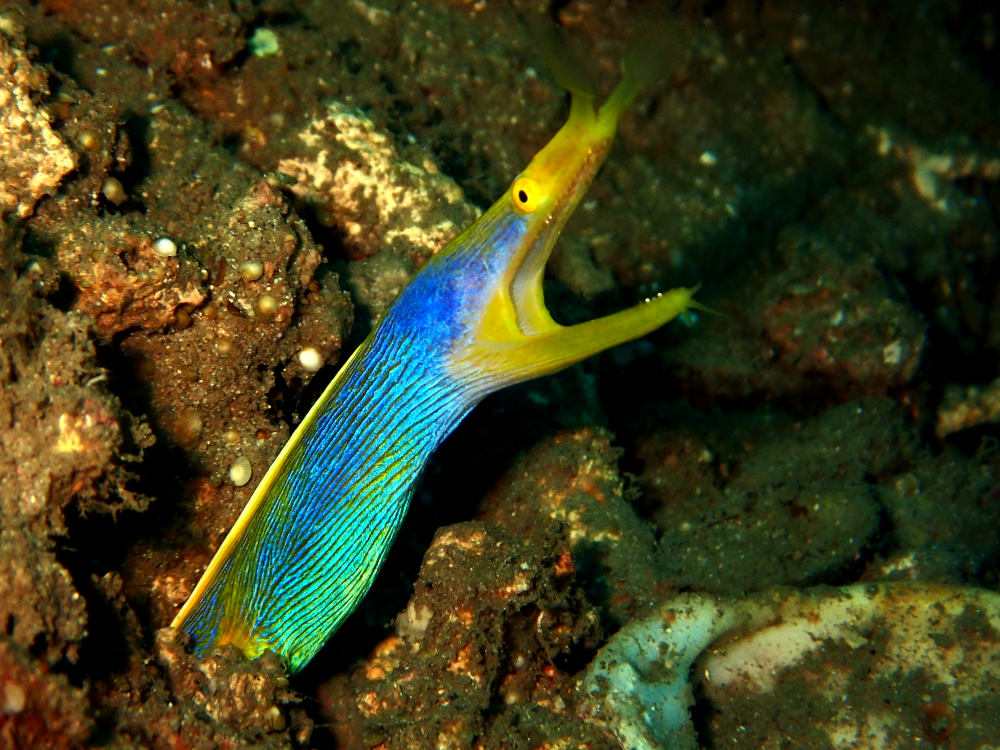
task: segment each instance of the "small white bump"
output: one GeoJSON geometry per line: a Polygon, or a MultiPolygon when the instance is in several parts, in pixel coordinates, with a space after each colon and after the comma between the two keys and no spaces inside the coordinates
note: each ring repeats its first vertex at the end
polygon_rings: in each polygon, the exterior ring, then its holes
{"type": "Polygon", "coordinates": [[[239,266],[241,277],[246,281],[256,281],[262,277],[264,270],[264,264],[260,261],[245,261],[239,266]]]}
{"type": "Polygon", "coordinates": [[[308,372],[315,372],[322,368],[324,364],[324,359],[321,353],[314,347],[309,346],[302,349],[298,355],[298,359],[301,366],[308,372]]]}
{"type": "Polygon", "coordinates": [[[175,257],[177,254],[177,245],[173,240],[167,237],[162,237],[155,240],[152,244],[152,249],[155,254],[164,258],[175,257]]]}
{"type": "Polygon", "coordinates": [[[248,483],[252,474],[252,467],[249,459],[244,456],[238,456],[229,469],[229,477],[231,482],[238,487],[242,487],[248,483]]]}
{"type": "Polygon", "coordinates": [[[260,315],[267,318],[273,317],[277,312],[279,304],[277,299],[273,296],[269,294],[262,294],[257,301],[257,310],[260,315]]]}

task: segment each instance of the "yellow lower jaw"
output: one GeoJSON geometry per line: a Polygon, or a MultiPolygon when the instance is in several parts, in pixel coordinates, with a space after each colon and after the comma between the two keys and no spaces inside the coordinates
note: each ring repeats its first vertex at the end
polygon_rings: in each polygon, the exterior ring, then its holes
{"type": "Polygon", "coordinates": [[[643,336],[695,306],[693,295],[697,288],[682,288],[669,291],[638,305],[601,318],[570,326],[562,326],[552,322],[537,333],[525,334],[514,325],[505,326],[503,331],[495,329],[476,336],[466,345],[457,347],[450,363],[457,377],[471,367],[487,373],[492,386],[499,387],[553,373],[606,349],[643,336]]]}

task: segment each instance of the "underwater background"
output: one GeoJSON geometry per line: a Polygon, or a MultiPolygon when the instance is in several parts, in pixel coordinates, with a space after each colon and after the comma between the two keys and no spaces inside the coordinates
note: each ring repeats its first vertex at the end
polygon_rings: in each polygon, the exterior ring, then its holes
{"type": "Polygon", "coordinates": [[[991,2],[693,2],[290,0],[0,0],[0,747],[616,748],[621,747],[982,748],[1000,738],[1000,523],[1000,150],[998,13],[991,2]],[[489,397],[445,443],[426,470],[389,558],[364,602],[305,671],[290,678],[273,654],[249,663],[229,647],[198,661],[168,625],[298,419],[418,268],[494,200],[564,121],[569,107],[526,20],[541,16],[559,27],[566,58],[605,95],[618,82],[631,35],[659,32],[673,66],[624,115],[612,152],[549,260],[545,299],[561,323],[599,317],[676,286],[701,284],[698,300],[714,309],[550,377],[489,397]],[[692,602],[733,619],[672,672],[664,659],[692,602]],[[676,738],[651,714],[670,679],[683,683],[676,738]],[[761,672],[718,682],[726,653],[761,672]],[[623,629],[656,652],[639,658],[613,639],[623,629]],[[855,605],[857,584],[872,584],[867,603],[855,605]],[[804,634],[821,645],[789,649],[804,634]]]}

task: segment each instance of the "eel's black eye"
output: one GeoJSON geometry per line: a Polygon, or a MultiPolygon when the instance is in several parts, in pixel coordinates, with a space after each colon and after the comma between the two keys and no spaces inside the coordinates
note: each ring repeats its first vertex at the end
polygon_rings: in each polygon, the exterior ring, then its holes
{"type": "Polygon", "coordinates": [[[543,196],[543,192],[541,186],[534,180],[528,177],[523,176],[516,179],[513,184],[511,190],[511,197],[515,207],[519,211],[523,213],[529,213],[535,210],[541,201],[543,196]]]}

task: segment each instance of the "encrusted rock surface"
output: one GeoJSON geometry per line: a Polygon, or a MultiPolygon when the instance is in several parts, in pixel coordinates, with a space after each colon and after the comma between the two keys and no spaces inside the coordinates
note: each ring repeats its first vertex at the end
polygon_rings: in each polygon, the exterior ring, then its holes
{"type": "MultiPolygon", "coordinates": [[[[553,14],[601,94],[617,82],[636,3],[476,3],[129,0],[10,0],[0,12],[0,682],[0,740],[25,746],[266,747],[310,746],[616,748],[615,736],[579,721],[577,680],[612,633],[686,589],[729,599],[748,589],[897,580],[997,587],[998,518],[995,383],[1000,344],[997,224],[996,12],[971,0],[885,8],[877,3],[683,3],[671,72],[642,92],[622,122],[613,152],[554,251],[544,295],[557,320],[574,322],[615,310],[674,285],[702,283],[698,299],[724,315],[704,314],[549,379],[486,400],[432,459],[384,571],[361,607],[308,669],[290,679],[270,656],[252,664],[225,650],[194,660],[167,625],[285,439],[353,346],[425,260],[497,196],[564,119],[567,97],[550,79],[522,15],[553,14]],[[273,40],[265,55],[251,39],[273,40]]],[[[742,702],[720,702],[708,725],[717,744],[753,746],[754,738],[813,736],[781,715],[815,726],[808,675],[796,672],[796,693],[776,693],[748,733],[742,702]]],[[[958,715],[933,691],[922,710],[926,735],[943,744],[962,733],[958,715]]],[[[884,709],[884,694],[852,672],[851,733],[884,709]]],[[[943,622],[953,630],[978,622],[971,614],[943,622]]]]}
{"type": "Polygon", "coordinates": [[[41,196],[53,194],[64,176],[76,166],[76,158],[73,152],[53,129],[50,114],[36,104],[37,100],[49,94],[46,70],[33,66],[26,53],[23,30],[17,25],[12,15],[0,11],[0,216],[10,212],[21,218],[29,216],[41,196]]]}

